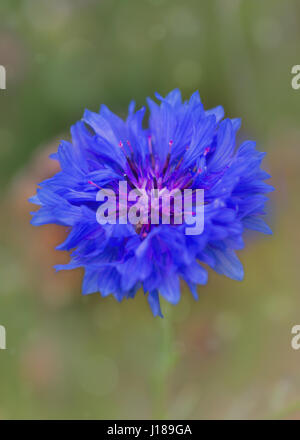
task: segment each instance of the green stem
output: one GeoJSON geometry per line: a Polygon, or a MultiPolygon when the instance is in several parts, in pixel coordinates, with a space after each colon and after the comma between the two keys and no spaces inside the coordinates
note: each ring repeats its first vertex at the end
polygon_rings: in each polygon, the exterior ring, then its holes
{"type": "Polygon", "coordinates": [[[164,318],[160,320],[158,339],[157,362],[153,377],[154,397],[154,409],[153,407],[154,418],[159,419],[164,419],[168,418],[168,402],[169,380],[178,356],[176,348],[173,322],[171,310],[168,311],[164,318]]]}

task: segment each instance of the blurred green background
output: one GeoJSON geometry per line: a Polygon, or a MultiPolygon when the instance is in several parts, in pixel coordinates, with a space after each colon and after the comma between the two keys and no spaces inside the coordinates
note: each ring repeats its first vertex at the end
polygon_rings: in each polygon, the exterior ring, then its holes
{"type": "Polygon", "coordinates": [[[300,3],[296,0],[187,0],[0,0],[0,64],[7,68],[7,90],[0,90],[0,176],[1,180],[0,261],[0,323],[7,329],[7,350],[0,350],[0,418],[179,418],[205,419],[218,418],[300,418],[300,353],[291,349],[291,327],[300,323],[299,223],[300,157],[300,92],[291,88],[291,67],[300,63],[300,3]],[[163,94],[178,86],[186,98],[198,88],[206,108],[222,104],[229,117],[242,117],[241,138],[257,139],[259,149],[268,152],[264,167],[274,176],[271,182],[276,188],[268,207],[269,221],[275,235],[251,240],[240,256],[245,268],[245,279],[241,284],[210,272],[209,284],[199,289],[200,299],[197,303],[184,287],[181,301],[175,308],[163,302],[164,321],[153,317],[141,292],[136,298],[119,304],[112,298],[102,299],[98,294],[82,297],[80,291],[81,271],[55,274],[52,265],[67,261],[67,256],[53,249],[65,235],[64,228],[49,226],[34,228],[29,225],[31,207],[26,199],[35,192],[36,183],[54,173],[56,164],[47,158],[49,153],[56,151],[59,139],[69,137],[69,126],[80,118],[85,108],[97,111],[102,102],[116,112],[125,116],[129,101],[134,99],[139,106],[156,91],[163,94]]]}

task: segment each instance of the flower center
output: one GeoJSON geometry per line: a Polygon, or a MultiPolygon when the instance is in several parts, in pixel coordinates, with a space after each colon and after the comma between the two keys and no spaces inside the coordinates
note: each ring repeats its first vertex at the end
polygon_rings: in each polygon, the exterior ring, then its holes
{"type": "MultiPolygon", "coordinates": [[[[169,209],[170,224],[176,224],[176,217],[180,206],[183,207],[183,191],[192,187],[197,176],[201,173],[201,169],[195,170],[182,170],[183,157],[175,162],[171,160],[172,149],[174,142],[170,139],[168,153],[162,166],[153,152],[152,140],[151,136],[148,136],[148,153],[144,164],[139,164],[135,159],[133,150],[129,140],[126,143],[128,147],[127,152],[122,141],[119,142],[119,146],[126,157],[127,169],[124,175],[130,190],[135,190],[140,197],[139,212],[142,220],[135,227],[136,232],[143,237],[147,236],[153,224],[157,224],[162,223],[166,215],[166,209],[169,209]],[[154,211],[155,222],[153,223],[153,213],[154,211]],[[168,201],[164,205],[164,199],[168,201]]],[[[128,209],[132,206],[128,200],[128,209]]]]}

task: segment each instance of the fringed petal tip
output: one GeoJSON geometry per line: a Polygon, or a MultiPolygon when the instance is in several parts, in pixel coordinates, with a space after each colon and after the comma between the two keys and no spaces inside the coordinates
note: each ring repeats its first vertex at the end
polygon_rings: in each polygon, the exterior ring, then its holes
{"type": "Polygon", "coordinates": [[[150,292],[149,293],[147,298],[151,309],[154,316],[154,317],[159,316],[163,319],[163,315],[161,311],[160,304],[159,295],[158,290],[154,290],[150,292]]]}

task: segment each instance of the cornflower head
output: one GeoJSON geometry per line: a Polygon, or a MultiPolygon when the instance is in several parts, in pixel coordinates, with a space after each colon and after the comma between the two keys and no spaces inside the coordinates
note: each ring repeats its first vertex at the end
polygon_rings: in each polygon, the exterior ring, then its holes
{"type": "Polygon", "coordinates": [[[61,141],[57,152],[49,157],[58,161],[62,170],[52,177],[40,183],[36,195],[29,200],[41,207],[33,213],[32,224],[37,226],[50,223],[67,226],[69,230],[68,238],[56,249],[71,251],[70,264],[56,266],[57,270],[83,267],[85,272],[82,289],[83,294],[98,292],[104,297],[111,294],[119,301],[134,297],[139,289],[143,289],[154,315],[162,316],[160,305],[160,295],[174,305],[181,297],[180,279],[187,283],[195,299],[197,299],[197,285],[207,283],[207,271],[203,262],[217,272],[236,280],[243,280],[243,268],[234,251],[244,248],[243,234],[246,228],[269,234],[271,230],[262,219],[267,192],[274,189],[263,181],[271,177],[259,167],[265,154],[257,151],[255,141],[246,141],[236,148],[236,134],[240,127],[241,120],[225,118],[222,106],[205,111],[197,91],[184,103],[177,88],[165,97],[155,94],[160,104],[148,99],[150,113],[148,128],[143,127],[145,107],[135,112],[135,104],[131,102],[126,122],[102,105],[98,114],[86,110],[82,119],[71,128],[71,142],[61,141]],[[187,233],[187,224],[201,215],[201,229],[187,233]],[[168,203],[164,203],[166,193],[168,203]],[[202,196],[197,198],[199,190],[202,196]],[[184,217],[181,211],[184,206],[184,217]]]}

